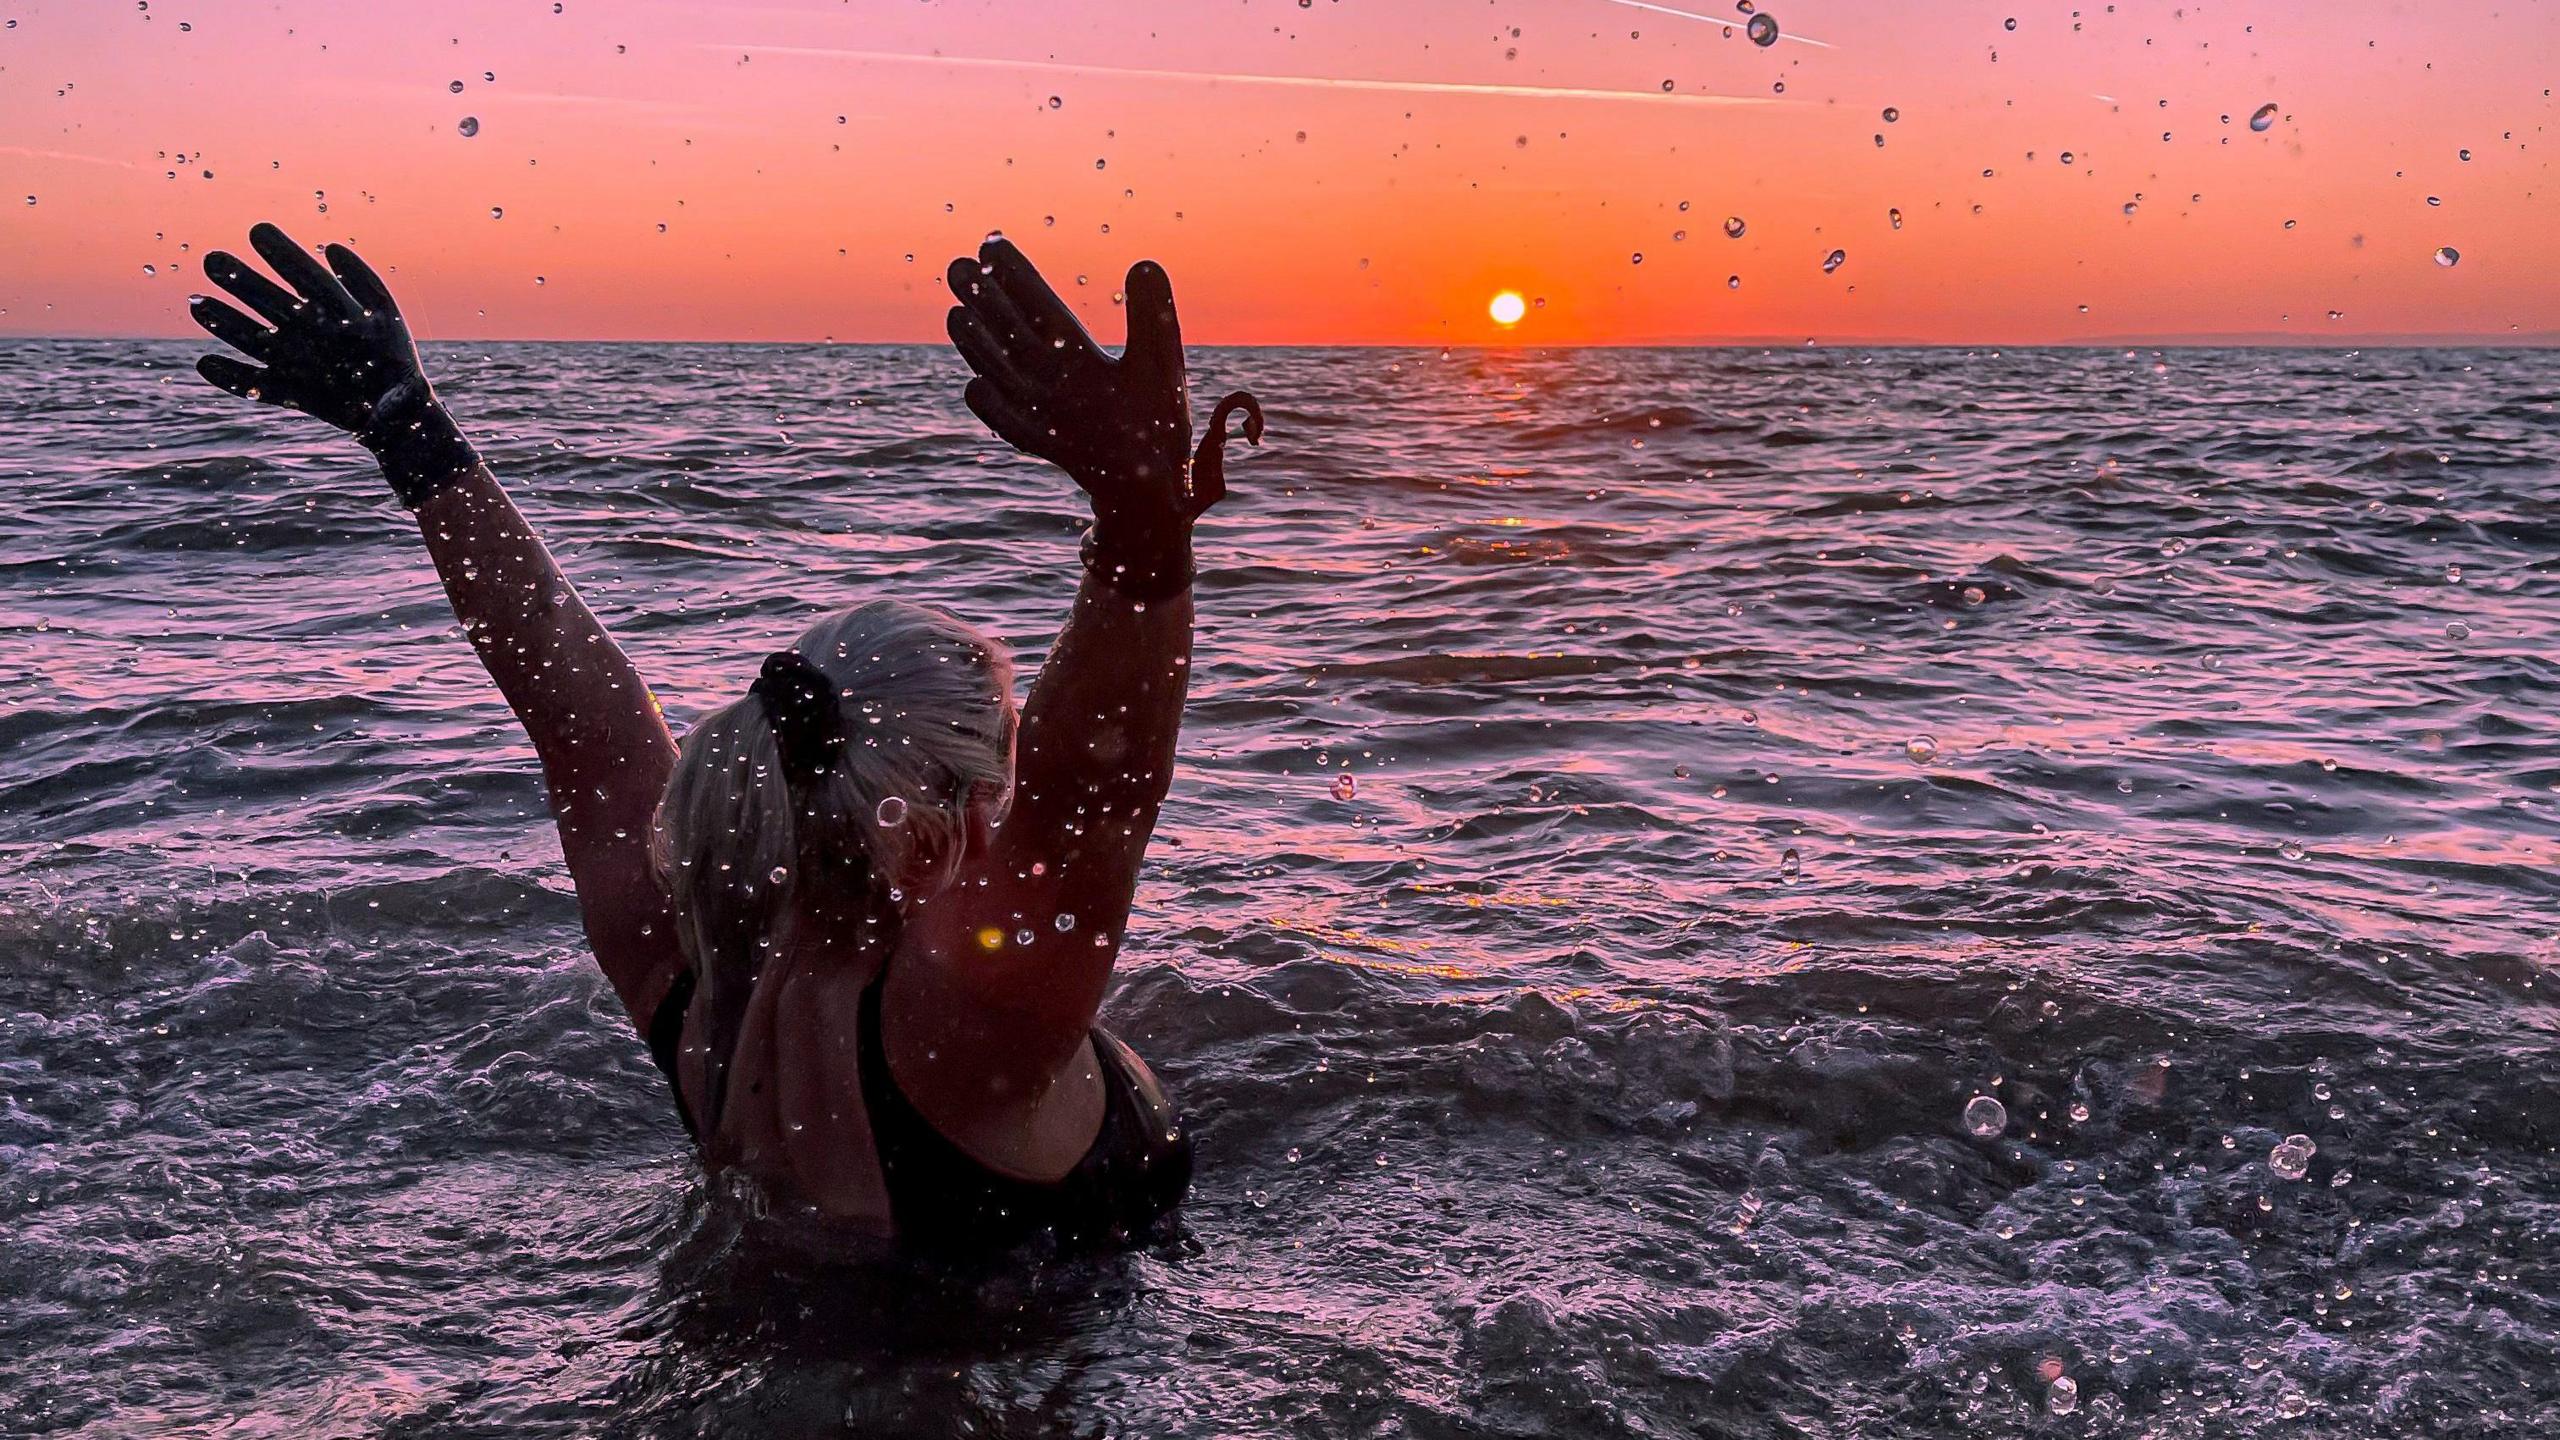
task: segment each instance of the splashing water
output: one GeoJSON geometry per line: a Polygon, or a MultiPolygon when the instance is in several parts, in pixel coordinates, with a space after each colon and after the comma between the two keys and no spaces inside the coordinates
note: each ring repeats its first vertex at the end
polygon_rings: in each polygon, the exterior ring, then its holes
{"type": "MultiPolygon", "coordinates": [[[[1274,413],[1200,542],[1198,671],[1164,816],[1126,926],[1069,896],[997,921],[1000,948],[1126,943],[1101,1018],[1159,1074],[1194,1124],[1201,1165],[1179,1244],[1103,1263],[933,1284],[771,1259],[690,1161],[662,1079],[588,955],[535,763],[448,615],[410,527],[343,438],[242,409],[194,380],[195,344],[0,341],[21,556],[0,638],[1,812],[0,985],[0,1433],[781,1434],[1721,1434],[2245,1437],[2527,1435],[2560,1404],[2560,1295],[2547,1258],[2560,1047],[2550,1022],[2550,807],[2560,783],[2548,575],[2560,355],[2530,351],[2047,350],[1195,350],[1195,391],[1255,385],[1274,413]],[[2272,1152],[2316,1133],[2296,1182],[2272,1152]],[[1362,804],[1329,797],[1352,761],[1362,804]]],[[[822,610],[877,591],[949,608],[1037,653],[1074,595],[1076,492],[984,437],[940,348],[429,344],[437,385],[684,731],[822,610]]]]}

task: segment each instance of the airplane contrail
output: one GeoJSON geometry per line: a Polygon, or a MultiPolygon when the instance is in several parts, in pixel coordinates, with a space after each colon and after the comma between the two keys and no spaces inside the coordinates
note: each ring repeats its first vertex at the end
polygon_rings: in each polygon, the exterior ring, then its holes
{"type": "Polygon", "coordinates": [[[0,156],[73,162],[127,169],[139,169],[143,167],[131,161],[46,149],[15,146],[0,146],[0,156]]]}
{"type": "MultiPolygon", "coordinates": [[[[1704,14],[1653,3],[1648,0],[1610,0],[1608,2],[1636,9],[1730,27],[1747,27],[1750,18],[1742,16],[1728,17],[1704,14]]],[[[1787,32],[1782,26],[1779,39],[1821,48],[1833,48],[1826,42],[1787,32]]]]}
{"type": "Polygon", "coordinates": [[[702,48],[738,53],[794,55],[884,62],[1296,88],[1627,102],[1687,106],[1733,106],[1784,103],[1762,97],[1688,94],[1559,87],[1191,71],[839,48],[762,45],[730,46],[706,45],[702,48]]]}

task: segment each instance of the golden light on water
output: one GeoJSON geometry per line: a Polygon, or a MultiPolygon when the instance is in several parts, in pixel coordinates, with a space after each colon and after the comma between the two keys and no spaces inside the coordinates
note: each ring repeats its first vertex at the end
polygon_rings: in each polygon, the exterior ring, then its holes
{"type": "Polygon", "coordinates": [[[1503,291],[1494,296],[1489,305],[1489,314],[1497,323],[1506,327],[1515,325],[1523,319],[1527,310],[1526,300],[1516,291],[1503,291]]]}

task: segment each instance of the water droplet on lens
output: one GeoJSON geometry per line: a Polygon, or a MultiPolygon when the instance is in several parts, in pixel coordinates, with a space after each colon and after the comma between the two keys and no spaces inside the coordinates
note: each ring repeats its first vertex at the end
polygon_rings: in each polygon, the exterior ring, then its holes
{"type": "Polygon", "coordinates": [[[465,116],[457,125],[457,132],[464,138],[473,138],[479,133],[480,123],[476,117],[465,116]]]}
{"type": "Polygon", "coordinates": [[[894,828],[904,823],[908,813],[908,802],[900,796],[893,795],[882,798],[876,809],[875,816],[877,824],[884,828],[894,828]]]}
{"type": "Polygon", "coordinates": [[[1348,801],[1354,799],[1357,793],[1357,782],[1353,775],[1346,773],[1337,777],[1332,783],[1329,791],[1337,801],[1348,801]]]}
{"type": "MultiPolygon", "coordinates": [[[[2435,250],[2433,258],[2440,267],[2450,268],[2459,263],[2460,257],[2459,252],[2450,245],[2435,250]]],[[[32,196],[29,203],[33,203],[32,196]]]]}
{"type": "Polygon", "coordinates": [[[2463,640],[2470,637],[2471,630],[2466,622],[2457,620],[2448,623],[2445,627],[2445,633],[2448,638],[2455,640],[2463,640]]]}
{"type": "Polygon", "coordinates": [[[788,868],[783,866],[775,866],[769,871],[768,878],[772,883],[779,884],[786,882],[790,875],[788,868]]]}
{"type": "Polygon", "coordinates": [[[1764,48],[1774,45],[1779,37],[1779,27],[1774,17],[1764,14],[1752,16],[1746,28],[1748,35],[1754,44],[1764,48]]]}
{"type": "Polygon", "coordinates": [[[490,218],[494,220],[502,219],[504,212],[502,207],[492,206],[490,209],[490,218]]]}
{"type": "Polygon", "coordinates": [[[1996,1098],[1986,1095],[1975,1095],[1965,1106],[1962,1113],[1962,1122],[1967,1132],[1978,1138],[1988,1139],[1998,1136],[2005,1130],[2008,1118],[2005,1106],[1996,1098]]]}
{"type": "Polygon", "coordinates": [[[2306,850],[2298,841],[2286,840],[2279,846],[2279,853],[2285,860],[2298,862],[2305,858],[2306,850]]]}
{"type": "Polygon", "coordinates": [[[1738,216],[1730,216],[1724,223],[1724,231],[1730,238],[1737,239],[1742,238],[1746,230],[1745,220],[1738,216]]]}
{"type": "Polygon", "coordinates": [[[1060,912],[1053,919],[1053,928],[1060,933],[1066,933],[1073,930],[1077,922],[1075,917],[1072,913],[1060,912]]]}
{"type": "Polygon", "coordinates": [[[448,88],[450,93],[457,94],[463,93],[465,89],[465,82],[459,78],[449,82],[448,88]]]}
{"type": "Polygon", "coordinates": [[[2265,132],[2271,128],[2278,114],[2279,106],[2271,102],[2259,108],[2250,118],[2249,127],[2253,132],[2265,132]]]}
{"type": "Polygon", "coordinates": [[[2076,1380],[2066,1374],[2053,1380],[2048,1388],[2047,1409],[2056,1416],[2071,1414],[2078,1405],[2079,1388],[2076,1380]]]}
{"type": "Polygon", "coordinates": [[[1882,119],[1887,123],[1896,123],[1899,118],[1899,112],[1897,107],[1888,106],[1882,110],[1882,119]]]}
{"type": "Polygon", "coordinates": [[[1782,854],[1779,867],[1779,872],[1782,882],[1791,885],[1797,883],[1801,874],[1801,861],[1797,850],[1793,847],[1788,847],[1782,854]]]}
{"type": "Polygon", "coordinates": [[[1013,941],[1019,946],[1030,946],[1034,941],[1035,937],[1033,932],[1027,927],[1016,930],[1013,941]]]}
{"type": "Polygon", "coordinates": [[[2268,1159],[2269,1170],[2279,1178],[2288,1181],[2299,1181],[2305,1178],[2314,1148],[2305,1136],[2290,1136],[2273,1148],[2268,1159]]]}
{"type": "Polygon", "coordinates": [[[1846,259],[1845,250],[1835,249],[1823,260],[1822,267],[1825,274],[1833,273],[1844,264],[1846,259]]]}
{"type": "Polygon", "coordinates": [[[1913,762],[1924,765],[1932,762],[1938,756],[1938,745],[1932,736],[1920,735],[1912,738],[1906,742],[1906,753],[1913,762]]]}

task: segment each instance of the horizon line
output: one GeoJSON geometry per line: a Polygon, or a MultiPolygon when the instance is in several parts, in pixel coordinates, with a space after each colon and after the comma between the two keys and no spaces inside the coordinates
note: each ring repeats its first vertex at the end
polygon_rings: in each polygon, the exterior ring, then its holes
{"type": "MultiPolygon", "coordinates": [[[[1190,341],[1187,348],[1211,350],[1439,350],[1506,351],[1734,349],[2198,349],[2231,348],[2321,350],[2362,349],[2560,349],[2560,331],[2502,333],[2409,331],[2302,337],[2278,332],[2249,331],[2104,336],[2066,339],[1936,340],[1891,336],[1753,335],[1538,342],[1522,340],[1443,340],[1190,341]]],[[[461,336],[418,338],[419,345],[557,345],[949,349],[946,339],[887,339],[622,336],[461,336]]],[[[0,332],[0,343],[194,343],[218,354],[220,345],[193,331],[141,332],[0,332]]]]}

